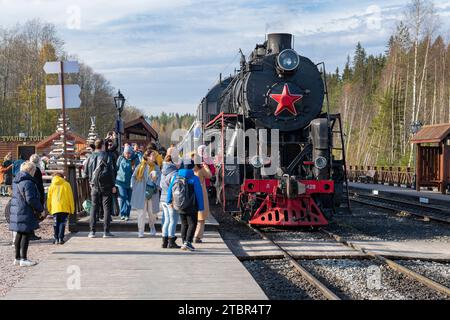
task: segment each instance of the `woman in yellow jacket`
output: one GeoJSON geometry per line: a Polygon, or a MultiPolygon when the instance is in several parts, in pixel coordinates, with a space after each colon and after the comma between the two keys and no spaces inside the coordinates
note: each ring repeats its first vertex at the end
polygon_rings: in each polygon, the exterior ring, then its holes
{"type": "Polygon", "coordinates": [[[65,226],[67,219],[68,215],[74,213],[75,209],[74,199],[72,189],[69,183],[65,179],[64,181],[63,175],[59,173],[55,173],[48,191],[47,204],[48,212],[54,216],[54,244],[64,244],[64,240],[65,226]]]}

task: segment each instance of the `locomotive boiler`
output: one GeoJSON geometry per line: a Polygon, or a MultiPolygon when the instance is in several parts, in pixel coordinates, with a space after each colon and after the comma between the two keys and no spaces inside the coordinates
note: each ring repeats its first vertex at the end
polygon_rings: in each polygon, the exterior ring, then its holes
{"type": "Polygon", "coordinates": [[[308,226],[315,227],[327,225],[334,208],[340,205],[345,177],[345,165],[344,142],[339,114],[330,114],[328,105],[323,103],[326,96],[326,82],[324,64],[320,69],[311,60],[297,53],[292,46],[292,35],[284,33],[268,34],[266,42],[257,45],[247,59],[241,52],[240,69],[233,75],[218,82],[203,99],[197,110],[197,138],[208,146],[217,169],[216,196],[226,212],[240,212],[242,217],[252,225],[277,226],[308,226]]]}

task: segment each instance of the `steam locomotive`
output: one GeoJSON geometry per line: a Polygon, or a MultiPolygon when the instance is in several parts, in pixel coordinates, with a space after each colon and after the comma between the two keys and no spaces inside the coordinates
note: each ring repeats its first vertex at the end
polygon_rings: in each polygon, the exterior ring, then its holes
{"type": "Polygon", "coordinates": [[[335,207],[340,206],[345,178],[345,165],[344,142],[339,114],[330,114],[329,108],[323,113],[326,91],[325,65],[322,70],[308,58],[298,54],[292,47],[293,35],[285,33],[268,34],[264,44],[258,44],[247,59],[241,52],[240,69],[228,78],[222,79],[212,88],[202,100],[197,110],[196,121],[190,133],[196,139],[209,146],[210,155],[214,158],[217,170],[216,185],[217,197],[225,212],[240,212],[242,218],[252,225],[263,226],[304,226],[317,227],[327,225],[335,207]]]}

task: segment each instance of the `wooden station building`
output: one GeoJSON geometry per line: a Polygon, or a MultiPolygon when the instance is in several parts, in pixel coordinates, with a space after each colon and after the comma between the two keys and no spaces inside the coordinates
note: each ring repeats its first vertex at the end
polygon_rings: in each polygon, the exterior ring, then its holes
{"type": "Polygon", "coordinates": [[[136,143],[139,145],[147,146],[149,143],[158,141],[158,134],[145,119],[143,116],[142,116],[134,120],[125,123],[124,128],[123,140],[122,143],[130,143],[128,144],[136,143]]]}
{"type": "Polygon", "coordinates": [[[450,123],[445,124],[440,124],[423,126],[421,130],[415,134],[411,142],[417,145],[416,152],[416,187],[417,191],[420,191],[420,187],[437,187],[440,192],[445,194],[450,185],[450,123]]]}
{"type": "MultiPolygon", "coordinates": [[[[18,159],[22,154],[27,160],[31,155],[36,153],[41,155],[45,153],[48,155],[54,140],[58,140],[60,134],[56,132],[49,136],[30,136],[26,137],[18,136],[0,136],[0,160],[3,160],[3,158],[7,153],[11,152],[14,159],[18,159]]],[[[74,140],[76,144],[76,151],[79,151],[85,148],[86,140],[81,136],[71,131],[67,136],[69,140],[74,140]]]]}

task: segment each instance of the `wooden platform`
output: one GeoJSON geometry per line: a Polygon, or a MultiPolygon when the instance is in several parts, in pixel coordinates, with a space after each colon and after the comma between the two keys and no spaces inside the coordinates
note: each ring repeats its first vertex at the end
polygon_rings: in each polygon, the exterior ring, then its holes
{"type": "Polygon", "coordinates": [[[439,261],[446,262],[450,262],[450,244],[443,242],[436,242],[415,240],[401,241],[389,241],[375,240],[371,241],[367,240],[365,241],[348,241],[348,243],[358,248],[361,248],[368,252],[372,252],[389,258],[402,259],[402,258],[439,261]]]}
{"type": "MultiPolygon", "coordinates": [[[[113,220],[111,223],[111,232],[128,232],[137,231],[137,214],[135,210],[132,210],[130,216],[130,221],[124,221],[120,220],[120,217],[112,216],[113,220]]],[[[207,218],[205,225],[205,231],[216,231],[219,225],[215,218],[210,214],[207,218]]],[[[90,217],[88,216],[79,219],[77,226],[78,231],[86,232],[90,231],[89,222],[90,217]]],[[[155,224],[156,229],[161,232],[161,218],[162,212],[159,212],[157,221],[155,224]]],[[[103,231],[103,222],[99,221],[97,224],[97,231],[103,231]]],[[[181,224],[179,219],[177,229],[179,232],[181,224]]],[[[146,223],[146,231],[149,231],[149,227],[146,223]]]]}
{"type": "MultiPolygon", "coordinates": [[[[360,253],[355,250],[335,241],[311,241],[290,240],[276,241],[295,258],[299,259],[338,258],[360,258],[365,256],[364,254],[360,253]]],[[[240,260],[259,259],[270,259],[283,258],[284,256],[277,246],[273,245],[269,240],[224,240],[233,252],[240,260]]]]}
{"type": "Polygon", "coordinates": [[[402,198],[411,200],[417,203],[419,202],[419,198],[428,198],[430,204],[445,205],[450,205],[450,195],[444,195],[436,192],[428,191],[421,191],[419,192],[413,189],[379,184],[370,184],[349,182],[349,189],[364,190],[370,192],[373,190],[378,190],[379,194],[382,195],[395,194],[402,198]]]}
{"type": "MultiPolygon", "coordinates": [[[[61,246],[46,260],[33,268],[26,278],[22,281],[6,295],[5,299],[158,299],[182,300],[231,299],[237,300],[250,299],[267,299],[266,295],[241,263],[229,250],[217,232],[207,232],[205,243],[196,245],[197,251],[189,252],[178,249],[160,249],[161,237],[136,238],[136,233],[117,233],[115,238],[104,239],[100,238],[88,239],[86,233],[80,233],[73,236],[65,245],[61,246]],[[77,290],[75,278],[79,269],[80,286],[77,290]]],[[[103,232],[97,232],[100,237],[103,232]]]]}

